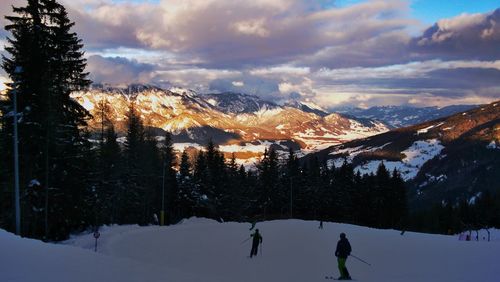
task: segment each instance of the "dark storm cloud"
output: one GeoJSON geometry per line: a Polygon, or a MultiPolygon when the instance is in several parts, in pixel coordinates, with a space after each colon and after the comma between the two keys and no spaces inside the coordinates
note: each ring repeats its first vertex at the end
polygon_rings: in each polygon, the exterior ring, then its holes
{"type": "Polygon", "coordinates": [[[378,89],[376,93],[385,93],[389,98],[391,94],[399,95],[404,94],[417,95],[424,92],[449,98],[461,98],[472,93],[479,94],[493,98],[500,98],[500,70],[492,68],[472,68],[440,69],[432,70],[413,77],[382,77],[378,78],[374,77],[370,78],[350,79],[346,79],[332,80],[327,83],[339,86],[346,85],[356,85],[360,90],[365,89],[370,93],[370,89],[378,89]],[[498,91],[490,91],[495,88],[498,91]]]}
{"type": "Polygon", "coordinates": [[[363,40],[361,39],[357,40],[338,46],[327,47],[313,54],[303,56],[299,59],[295,61],[295,64],[301,66],[308,66],[315,69],[324,68],[329,68],[334,69],[339,68],[362,67],[376,67],[394,64],[406,63],[412,60],[415,55],[408,52],[408,43],[409,37],[405,33],[397,32],[384,34],[363,40]]]}
{"type": "Polygon", "coordinates": [[[303,96],[299,93],[295,92],[291,92],[289,95],[290,98],[293,99],[299,99],[303,96]]]}
{"type": "MultiPolygon", "coordinates": [[[[402,85],[407,85],[407,87],[418,89],[420,87],[424,88],[445,89],[449,89],[449,96],[460,95],[455,93],[463,91],[494,87],[500,87],[500,69],[484,68],[459,68],[455,69],[443,69],[431,71],[427,73],[425,78],[417,79],[402,85]]],[[[495,95],[500,98],[500,92],[495,95]]]]}
{"type": "Polygon", "coordinates": [[[245,76],[240,78],[243,80],[227,79],[216,79],[210,82],[209,86],[209,90],[217,92],[228,92],[243,93],[255,95],[259,96],[266,99],[273,100],[276,98],[276,94],[279,94],[279,88],[278,81],[271,79],[264,78],[252,76],[245,76]]]}
{"type": "MultiPolygon", "coordinates": [[[[78,0],[74,1],[66,0],[70,16],[76,23],[75,30],[81,35],[88,49],[92,51],[122,47],[161,50],[197,59],[199,67],[210,68],[226,68],[237,69],[286,63],[318,53],[325,54],[333,48],[335,53],[341,53],[355,58],[354,50],[365,53],[364,59],[371,65],[378,64],[385,60],[378,59],[380,52],[369,52],[375,50],[377,38],[382,37],[384,42],[396,40],[393,34],[397,32],[398,42],[405,41],[405,30],[417,21],[408,19],[408,3],[400,0],[370,1],[347,7],[323,9],[316,1],[298,0],[280,0],[272,1],[262,0],[248,1],[244,0],[224,1],[192,0],[177,0],[161,1],[157,4],[149,3],[114,3],[109,1],[78,0]]],[[[347,59],[338,65],[347,65],[347,59]]]]}
{"type": "Polygon", "coordinates": [[[420,54],[426,57],[437,57],[443,59],[467,59],[490,60],[495,60],[500,58],[500,9],[498,9],[488,14],[477,14],[469,15],[465,14],[451,19],[442,20],[426,30],[422,35],[411,40],[409,47],[410,51],[420,54]]]}
{"type": "Polygon", "coordinates": [[[90,78],[96,83],[122,84],[135,83],[146,83],[150,81],[152,73],[155,67],[154,65],[146,64],[120,57],[108,58],[96,55],[93,55],[88,58],[86,70],[90,72],[90,78]]]}

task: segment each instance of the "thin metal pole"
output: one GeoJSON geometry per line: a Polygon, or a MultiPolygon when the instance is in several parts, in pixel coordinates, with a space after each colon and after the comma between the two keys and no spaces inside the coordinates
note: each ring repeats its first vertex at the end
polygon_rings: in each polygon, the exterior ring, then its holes
{"type": "Polygon", "coordinates": [[[164,224],[164,214],[165,196],[165,171],[166,163],[164,160],[163,165],[163,169],[162,186],[162,208],[160,216],[160,220],[162,227],[164,224]]]}
{"type": "Polygon", "coordinates": [[[14,81],[13,97],[14,111],[13,121],[14,133],[13,139],[14,137],[14,163],[15,185],[15,210],[16,232],[19,236],[21,232],[21,228],[20,224],[21,220],[20,202],[19,179],[19,162],[18,157],[19,159],[18,152],[18,134],[17,101],[17,85],[14,81]]]}
{"type": "Polygon", "coordinates": [[[250,237],[246,239],[240,243],[240,245],[244,244],[246,242],[252,238],[253,237],[250,237]]]}
{"type": "Polygon", "coordinates": [[[290,177],[290,218],[293,218],[293,187],[292,185],[293,177],[290,177]]]}
{"type": "Polygon", "coordinates": [[[371,266],[371,264],[358,257],[357,257],[354,255],[350,254],[350,256],[370,266],[371,266]]]}

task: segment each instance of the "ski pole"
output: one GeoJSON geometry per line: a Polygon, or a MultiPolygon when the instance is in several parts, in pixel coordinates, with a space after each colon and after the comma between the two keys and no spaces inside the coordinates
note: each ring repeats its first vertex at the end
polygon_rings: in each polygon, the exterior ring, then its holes
{"type": "Polygon", "coordinates": [[[355,256],[351,254],[350,256],[357,259],[358,260],[370,266],[371,266],[371,264],[355,256]]]}
{"type": "Polygon", "coordinates": [[[250,237],[246,239],[239,244],[241,245],[248,241],[248,239],[249,241],[251,237],[250,237]]]}

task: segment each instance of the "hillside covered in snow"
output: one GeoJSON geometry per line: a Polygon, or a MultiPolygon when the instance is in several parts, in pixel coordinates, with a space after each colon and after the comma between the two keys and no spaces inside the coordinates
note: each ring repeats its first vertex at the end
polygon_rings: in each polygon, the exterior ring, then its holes
{"type": "Polygon", "coordinates": [[[422,282],[472,281],[491,282],[498,281],[500,271],[497,266],[500,250],[500,231],[493,229],[490,243],[482,239],[487,233],[481,231],[479,241],[458,241],[459,235],[446,236],[407,232],[402,235],[396,230],[381,230],[336,223],[324,223],[324,229],[319,229],[317,221],[284,220],[257,223],[263,237],[263,243],[257,257],[249,259],[250,243],[245,241],[250,235],[249,223],[220,223],[210,220],[193,218],[173,226],[164,227],[114,226],[101,228],[97,254],[94,250],[94,239],[91,233],[82,233],[61,244],[51,244],[29,239],[22,239],[0,229],[0,276],[2,281],[11,282],[81,281],[112,282],[152,282],[156,281],[177,282],[228,282],[241,281],[282,282],[325,281],[325,276],[337,277],[338,273],[334,251],[340,232],[345,232],[353,248],[352,254],[370,263],[371,267],[351,256],[346,262],[354,281],[389,282],[422,282]]]}
{"type": "Polygon", "coordinates": [[[353,164],[355,170],[363,174],[375,173],[379,164],[383,162],[389,170],[397,169],[405,181],[409,183],[410,194],[415,206],[425,203],[437,203],[446,202],[454,204],[463,199],[470,200],[485,191],[496,192],[500,191],[500,123],[500,102],[494,102],[464,112],[412,126],[392,130],[386,133],[333,146],[312,155],[326,161],[328,165],[338,167],[345,161],[353,164]]]}

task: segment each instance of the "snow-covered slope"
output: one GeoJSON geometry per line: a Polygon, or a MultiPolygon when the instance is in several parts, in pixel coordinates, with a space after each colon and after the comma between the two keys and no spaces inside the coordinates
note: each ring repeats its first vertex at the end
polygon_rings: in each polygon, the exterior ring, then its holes
{"type": "Polygon", "coordinates": [[[91,234],[82,234],[62,244],[49,244],[18,237],[0,230],[0,281],[12,282],[79,281],[112,282],[149,281],[182,282],[249,282],[253,281],[268,282],[295,282],[324,281],[325,275],[337,277],[338,273],[334,251],[340,232],[345,232],[353,247],[352,254],[369,262],[369,266],[351,257],[347,261],[347,266],[355,281],[388,282],[425,282],[472,281],[491,282],[498,281],[500,271],[497,264],[500,251],[500,230],[492,230],[492,242],[459,241],[457,236],[432,235],[407,232],[402,236],[396,230],[380,230],[344,224],[324,223],[324,229],[318,229],[318,222],[311,221],[289,220],[263,222],[256,224],[263,236],[263,244],[258,257],[249,259],[250,243],[243,241],[249,237],[249,223],[220,223],[204,219],[191,219],[181,224],[165,227],[116,226],[101,228],[97,254],[93,252],[94,240],[91,234]]]}
{"type": "Polygon", "coordinates": [[[318,105],[312,102],[309,102],[297,100],[291,100],[283,104],[286,106],[296,108],[301,110],[305,112],[313,113],[323,117],[329,115],[328,111],[324,109],[318,105]]]}
{"type": "Polygon", "coordinates": [[[495,149],[500,142],[500,102],[494,102],[468,111],[455,114],[451,116],[427,122],[409,127],[396,129],[382,134],[337,145],[316,153],[319,158],[327,161],[330,166],[334,165],[338,167],[346,160],[352,164],[356,170],[366,174],[376,172],[377,168],[382,161],[389,170],[397,169],[409,184],[411,198],[415,201],[415,206],[432,203],[448,202],[455,203],[463,199],[468,199],[486,190],[493,192],[500,192],[498,184],[500,180],[500,150],[495,149]]]}

